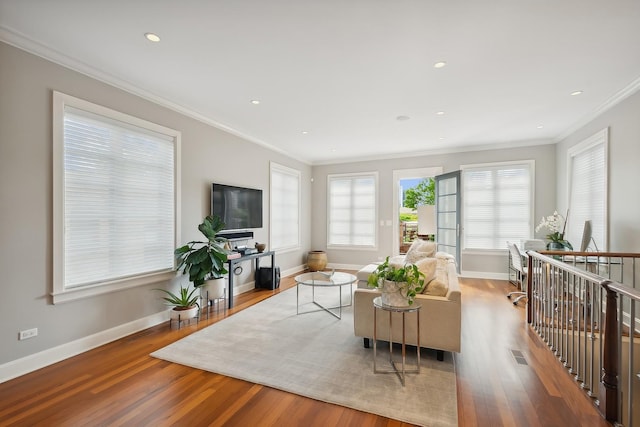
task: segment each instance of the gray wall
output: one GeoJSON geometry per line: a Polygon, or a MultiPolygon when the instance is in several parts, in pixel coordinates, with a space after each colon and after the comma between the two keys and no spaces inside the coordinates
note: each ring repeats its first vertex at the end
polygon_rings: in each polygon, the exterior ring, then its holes
{"type": "Polygon", "coordinates": [[[284,270],[302,265],[310,245],[310,187],[311,167],[307,165],[145,100],[0,42],[0,287],[2,291],[0,318],[0,364],[48,349],[119,326],[164,310],[157,293],[151,290],[167,283],[159,283],[72,302],[52,306],[49,295],[52,289],[52,90],[58,91],[181,131],[182,135],[181,189],[182,193],[181,216],[181,237],[184,242],[200,237],[196,227],[210,210],[209,184],[214,181],[264,189],[265,227],[255,231],[255,241],[268,242],[269,206],[269,162],[273,161],[302,171],[302,250],[277,255],[277,264],[284,270]],[[39,328],[39,337],[18,342],[18,331],[35,327],[39,328]]]}
{"type": "MultiPolygon", "coordinates": [[[[535,159],[536,163],[535,221],[556,209],[566,210],[566,150],[606,126],[610,126],[609,173],[610,250],[640,251],[638,216],[640,201],[633,190],[640,177],[637,161],[640,157],[640,94],[636,94],[600,116],[558,144],[402,158],[312,167],[145,100],[7,45],[0,42],[0,287],[3,297],[0,301],[0,339],[3,344],[0,359],[1,364],[113,328],[161,311],[163,307],[152,288],[165,285],[160,283],[63,304],[51,305],[49,296],[52,286],[52,91],[56,90],[181,131],[182,135],[182,219],[182,241],[198,238],[197,225],[209,210],[209,184],[214,181],[265,189],[265,228],[256,231],[255,241],[268,241],[268,200],[269,160],[302,170],[302,247],[300,251],[278,254],[277,263],[283,270],[292,269],[304,263],[307,250],[326,249],[326,174],[368,171],[379,171],[379,219],[392,219],[392,170],[439,166],[446,172],[457,170],[461,164],[535,159]],[[40,336],[26,341],[17,341],[18,331],[38,327],[40,336]]],[[[392,227],[381,227],[377,251],[328,251],[329,263],[348,265],[363,265],[392,253],[392,227]]],[[[483,273],[488,277],[498,273],[506,274],[506,252],[479,254],[462,253],[462,270],[483,273]]]]}
{"type": "Polygon", "coordinates": [[[640,180],[640,92],[636,92],[573,133],[556,145],[558,183],[557,204],[564,212],[568,206],[567,153],[569,148],[583,141],[604,128],[609,128],[608,174],[608,230],[609,242],[608,247],[609,251],[640,252],[640,192],[637,185],[640,180]]]}
{"type": "MultiPolygon", "coordinates": [[[[550,144],[494,150],[461,152],[453,154],[443,154],[317,166],[313,168],[312,242],[314,250],[326,250],[327,240],[326,215],[327,187],[327,174],[375,171],[379,172],[379,198],[378,202],[379,220],[391,220],[393,215],[393,170],[435,167],[443,167],[444,173],[458,170],[460,165],[520,160],[535,160],[535,189],[549,189],[545,191],[536,191],[534,219],[554,210],[555,196],[555,146],[550,144]]],[[[327,250],[329,263],[357,265],[364,265],[383,258],[392,253],[392,226],[380,226],[377,251],[327,250]]],[[[504,251],[476,252],[463,252],[461,256],[461,269],[465,272],[477,272],[489,278],[507,274],[506,247],[504,251]]]]}

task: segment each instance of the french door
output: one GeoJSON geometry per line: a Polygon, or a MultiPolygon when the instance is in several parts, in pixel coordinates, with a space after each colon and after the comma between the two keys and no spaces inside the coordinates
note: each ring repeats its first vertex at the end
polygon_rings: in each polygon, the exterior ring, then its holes
{"type": "Polygon", "coordinates": [[[440,175],[435,177],[436,210],[437,248],[438,251],[445,252],[455,256],[458,273],[460,272],[460,227],[461,185],[460,183],[461,171],[455,171],[440,175]]]}

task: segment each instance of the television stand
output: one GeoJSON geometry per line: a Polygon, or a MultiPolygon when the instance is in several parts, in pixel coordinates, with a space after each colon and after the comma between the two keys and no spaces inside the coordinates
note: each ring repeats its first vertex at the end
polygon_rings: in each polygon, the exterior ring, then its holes
{"type": "Polygon", "coordinates": [[[234,294],[233,281],[234,275],[233,271],[235,265],[245,261],[255,260],[255,267],[254,280],[257,280],[257,276],[260,264],[260,259],[267,256],[271,257],[272,277],[272,283],[276,283],[275,255],[275,251],[266,251],[252,254],[244,255],[238,258],[227,260],[229,274],[228,277],[228,308],[233,308],[233,292],[234,294]]]}

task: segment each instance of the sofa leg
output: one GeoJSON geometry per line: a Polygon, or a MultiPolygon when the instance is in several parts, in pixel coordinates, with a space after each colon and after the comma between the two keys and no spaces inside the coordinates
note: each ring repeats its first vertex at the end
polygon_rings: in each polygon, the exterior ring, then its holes
{"type": "Polygon", "coordinates": [[[364,348],[370,348],[370,339],[368,338],[363,338],[363,342],[364,348]]]}
{"type": "Polygon", "coordinates": [[[439,361],[443,361],[444,359],[444,351],[442,350],[436,350],[436,354],[438,362],[439,361]]]}

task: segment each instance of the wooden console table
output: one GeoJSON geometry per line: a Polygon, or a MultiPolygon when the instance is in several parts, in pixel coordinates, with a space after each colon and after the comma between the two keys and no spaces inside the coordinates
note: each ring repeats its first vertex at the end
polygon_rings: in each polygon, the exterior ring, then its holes
{"type": "Polygon", "coordinates": [[[268,256],[271,256],[272,278],[272,283],[276,283],[275,255],[275,251],[266,251],[264,252],[245,255],[238,258],[228,260],[227,262],[229,267],[228,280],[228,308],[233,308],[233,297],[234,289],[233,287],[234,267],[238,264],[245,261],[255,260],[255,269],[254,280],[257,280],[258,271],[259,271],[260,258],[268,256]]]}

